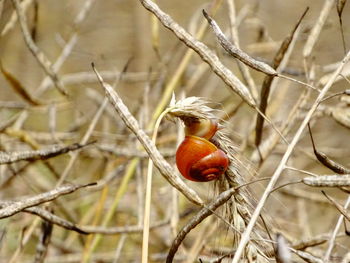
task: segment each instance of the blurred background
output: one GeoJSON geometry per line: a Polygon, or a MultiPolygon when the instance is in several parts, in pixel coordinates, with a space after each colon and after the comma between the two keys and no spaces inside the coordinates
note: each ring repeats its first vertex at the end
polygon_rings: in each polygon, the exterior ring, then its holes
{"type": "MultiPolygon", "coordinates": [[[[40,149],[57,144],[65,145],[82,141],[84,136],[95,143],[76,154],[70,153],[45,161],[23,162],[0,166],[0,199],[7,200],[33,195],[53,189],[64,173],[66,183],[106,182],[90,190],[86,189],[60,198],[50,204],[55,214],[81,225],[113,227],[138,226],[138,230],[131,234],[127,232],[111,235],[83,235],[54,226],[46,257],[34,262],[140,262],[141,250],[145,176],[148,161],[134,135],[130,132],[110,105],[98,116],[105,95],[91,68],[92,61],[107,83],[115,86],[118,93],[145,130],[151,135],[155,109],[163,102],[166,107],[170,99],[165,90],[174,91],[176,97],[198,96],[210,101],[227,127],[226,132],[237,147],[237,155],[243,166],[239,168],[248,181],[261,177],[270,177],[286,149],[286,145],[278,139],[274,139],[275,133],[267,123],[264,127],[261,151],[264,157],[261,162],[254,140],[256,112],[247,105],[222,82],[201,59],[164,27],[136,0],[39,0],[24,0],[20,3],[32,41],[46,57],[69,96],[62,95],[33,55],[25,42],[12,0],[1,0],[0,41],[0,59],[2,70],[0,77],[0,149],[7,152],[40,149]],[[135,158],[141,161],[134,165],[135,158]]],[[[332,7],[310,54],[305,58],[304,47],[326,1],[238,1],[162,0],[157,2],[162,10],[193,35],[202,40],[238,78],[249,87],[258,102],[265,74],[249,69],[252,84],[243,77],[236,61],[222,49],[202,15],[202,9],[209,11],[228,37],[232,39],[232,27],[236,28],[240,48],[255,58],[270,64],[282,42],[292,31],[306,7],[310,8],[302,22],[284,69],[283,74],[322,88],[344,56],[343,34],[347,50],[350,44],[350,5],[345,5],[342,15],[343,29],[342,33],[335,3],[332,7]]],[[[283,188],[271,195],[263,213],[272,220],[271,233],[281,232],[290,243],[329,234],[334,228],[340,214],[316,188],[295,184],[283,188]]],[[[170,245],[179,230],[199,209],[180,195],[155,171],[152,194],[152,223],[162,225],[151,229],[149,262],[164,262],[170,245]]],[[[337,96],[321,104],[311,123],[313,134],[317,148],[341,164],[350,168],[350,100],[345,96],[337,96]]],[[[284,135],[290,141],[318,93],[288,80],[276,79],[271,90],[267,113],[278,127],[285,128],[284,135]]],[[[0,262],[33,262],[41,235],[40,220],[31,214],[20,213],[0,221],[0,262]]],[[[177,256],[177,262],[211,262],[234,248],[233,239],[222,222],[216,219],[208,219],[187,236],[177,256]]],[[[319,163],[313,153],[309,133],[305,131],[287,165],[317,174],[329,174],[334,173],[319,163]]],[[[157,145],[172,165],[181,127],[165,119],[158,134],[157,145]]],[[[331,262],[341,262],[342,257],[350,251],[350,239],[345,234],[346,221],[339,230],[331,262]]],[[[198,184],[185,181],[207,201],[215,195],[212,183],[198,184]]],[[[286,170],[277,184],[300,180],[306,175],[298,171],[286,170]]],[[[329,91],[329,95],[349,89],[349,82],[344,78],[339,78],[329,91]]],[[[344,205],[347,195],[338,189],[325,188],[326,192],[344,205]]],[[[250,187],[251,194],[258,200],[265,186],[263,181],[250,187]]],[[[322,258],[328,243],[315,248],[312,252],[322,258]]],[[[342,75],[350,73],[347,66],[342,75]]]]}

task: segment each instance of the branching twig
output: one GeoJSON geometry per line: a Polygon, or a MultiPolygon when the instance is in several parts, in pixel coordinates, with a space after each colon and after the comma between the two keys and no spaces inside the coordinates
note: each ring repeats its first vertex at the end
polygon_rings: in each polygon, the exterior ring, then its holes
{"type": "Polygon", "coordinates": [[[88,183],[90,184],[80,185],[66,185],[59,187],[56,188],[52,190],[32,197],[26,198],[20,201],[16,201],[12,202],[7,206],[1,209],[0,210],[0,219],[8,217],[13,215],[27,208],[35,206],[46,202],[51,201],[59,197],[59,196],[69,194],[81,188],[86,187],[93,185],[95,185],[95,183],[88,183]]]}
{"type": "Polygon", "coordinates": [[[28,161],[45,160],[71,151],[77,150],[91,144],[92,142],[84,144],[75,143],[67,146],[65,146],[55,145],[47,149],[43,149],[34,151],[28,151],[6,152],[0,152],[0,165],[3,164],[8,164],[16,162],[25,160],[28,161]]]}

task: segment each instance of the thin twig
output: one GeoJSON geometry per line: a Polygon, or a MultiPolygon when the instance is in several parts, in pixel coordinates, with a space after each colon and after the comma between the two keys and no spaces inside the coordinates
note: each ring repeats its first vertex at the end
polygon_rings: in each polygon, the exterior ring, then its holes
{"type": "MultiPolygon", "coordinates": [[[[332,198],[329,196],[323,191],[322,192],[326,197],[336,208],[350,223],[350,213],[349,213],[339,204],[332,198]]],[[[349,184],[350,186],[350,183],[349,184]]]]}
{"type": "Polygon", "coordinates": [[[228,201],[231,197],[236,191],[236,189],[232,188],[230,189],[225,191],[221,193],[218,197],[203,208],[182,228],[175,239],[174,240],[169,251],[166,262],[169,263],[173,262],[173,259],[180,245],[188,233],[199,224],[207,217],[213,213],[216,209],[228,201]]]}
{"type": "Polygon", "coordinates": [[[66,185],[59,187],[56,188],[50,191],[31,197],[26,198],[20,201],[16,201],[12,202],[7,206],[3,208],[0,209],[0,219],[12,216],[13,215],[20,212],[25,209],[31,207],[47,202],[51,201],[57,198],[62,195],[66,195],[76,191],[76,190],[93,185],[95,185],[95,183],[88,183],[90,184],[80,185],[66,185]]]}
{"type": "MultiPolygon", "coordinates": [[[[326,262],[328,262],[335,243],[335,240],[337,236],[337,234],[342,224],[344,217],[342,214],[339,217],[336,225],[329,240],[329,244],[327,250],[323,259],[326,262]]],[[[346,209],[350,206],[350,196],[349,196],[343,208],[346,209]]]]}
{"type": "Polygon", "coordinates": [[[64,87],[57,76],[52,67],[52,65],[50,61],[34,42],[31,36],[28,28],[27,25],[26,17],[18,0],[11,0],[16,10],[18,17],[18,18],[23,35],[26,44],[29,49],[40,65],[46,73],[51,79],[60,93],[66,96],[67,96],[67,93],[64,87]]]}
{"type": "Polygon", "coordinates": [[[88,142],[90,143],[82,144],[76,143],[66,146],[55,145],[49,148],[33,151],[28,151],[6,152],[1,152],[0,150],[0,165],[3,164],[8,164],[24,160],[29,161],[44,160],[55,157],[59,155],[64,154],[68,152],[77,150],[82,148],[95,142],[88,142]]]}

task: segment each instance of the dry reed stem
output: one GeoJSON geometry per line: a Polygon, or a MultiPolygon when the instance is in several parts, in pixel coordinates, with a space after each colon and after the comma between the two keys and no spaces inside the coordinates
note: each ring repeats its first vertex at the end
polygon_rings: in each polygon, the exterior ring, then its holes
{"type": "MultiPolygon", "coordinates": [[[[236,0],[228,0],[225,2],[227,2],[229,17],[230,27],[230,31],[233,43],[237,46],[238,50],[240,47],[239,41],[238,26],[238,19],[236,18],[235,1],[236,0]]],[[[241,72],[242,76],[246,82],[251,92],[254,99],[257,100],[258,98],[258,93],[256,85],[251,75],[248,67],[242,62],[238,60],[237,63],[238,67],[241,72]]],[[[245,11],[244,7],[241,10],[245,11]]]]}
{"type": "Polygon", "coordinates": [[[235,255],[231,263],[238,263],[240,259],[246,245],[249,240],[249,237],[265,203],[268,197],[270,192],[281,175],[290,156],[296,144],[299,140],[303,131],[307,124],[309,122],[319,103],[326,95],[336,78],[340,73],[345,64],[349,61],[350,57],[350,52],[345,56],[340,65],[329,80],[328,82],[323,88],[315,101],[311,107],[293,138],[274,173],[259,202],[256,208],[246,229],[243,234],[235,255]]]}
{"type": "MultiPolygon", "coordinates": [[[[105,99],[100,106],[96,112],[91,122],[90,123],[88,128],[80,142],[80,144],[86,144],[90,137],[97,124],[97,123],[103,112],[108,103],[107,99],[105,99]]],[[[79,155],[79,151],[75,151],[70,157],[69,161],[64,170],[58,182],[57,181],[57,185],[60,185],[65,181],[69,174],[71,170],[79,155]]]]}
{"type": "Polygon", "coordinates": [[[321,11],[317,21],[310,33],[306,43],[303,50],[303,54],[304,58],[305,58],[309,57],[313,49],[316,42],[319,38],[320,33],[324,25],[333,5],[335,1],[336,0],[324,0],[324,5],[321,11]]]}
{"type": "MultiPolygon", "coordinates": [[[[144,218],[143,227],[144,227],[143,231],[142,250],[141,262],[146,263],[148,262],[148,257],[149,235],[150,222],[151,200],[152,189],[153,169],[153,163],[151,158],[149,158],[148,163],[147,170],[146,189],[145,193],[144,218]]],[[[152,142],[155,146],[158,131],[160,124],[161,121],[168,111],[166,109],[165,111],[161,113],[156,122],[155,125],[153,132],[152,138],[152,142]]]]}
{"type": "MultiPolygon", "coordinates": [[[[332,251],[335,244],[335,240],[337,236],[337,234],[343,222],[344,218],[345,217],[341,214],[339,217],[335,227],[328,242],[329,244],[325,254],[323,258],[324,262],[329,262],[329,259],[332,251]]],[[[348,209],[348,208],[350,205],[350,196],[349,196],[343,208],[344,209],[348,209]]]]}
{"type": "MultiPolygon", "coordinates": [[[[308,10],[308,7],[302,15],[292,30],[292,32],[285,38],[276,54],[275,54],[272,67],[280,72],[283,68],[285,66],[286,62],[289,58],[291,51],[294,46],[292,43],[295,42],[297,35],[298,37],[297,31],[300,25],[308,10]],[[282,61],[285,63],[281,65],[282,61]]],[[[266,111],[270,92],[274,78],[275,77],[271,75],[267,75],[264,79],[261,90],[260,97],[260,101],[259,108],[265,115],[266,111]]],[[[262,138],[264,119],[261,115],[257,115],[256,128],[255,145],[259,148],[262,138]]]]}

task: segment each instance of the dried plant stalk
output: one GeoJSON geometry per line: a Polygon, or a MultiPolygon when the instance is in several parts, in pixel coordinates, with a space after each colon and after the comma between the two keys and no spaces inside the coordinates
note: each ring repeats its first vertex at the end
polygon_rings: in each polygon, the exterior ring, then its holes
{"type": "Polygon", "coordinates": [[[307,185],[317,187],[339,187],[350,186],[350,175],[348,174],[346,175],[325,175],[314,177],[307,177],[303,178],[302,182],[307,185]]]}

